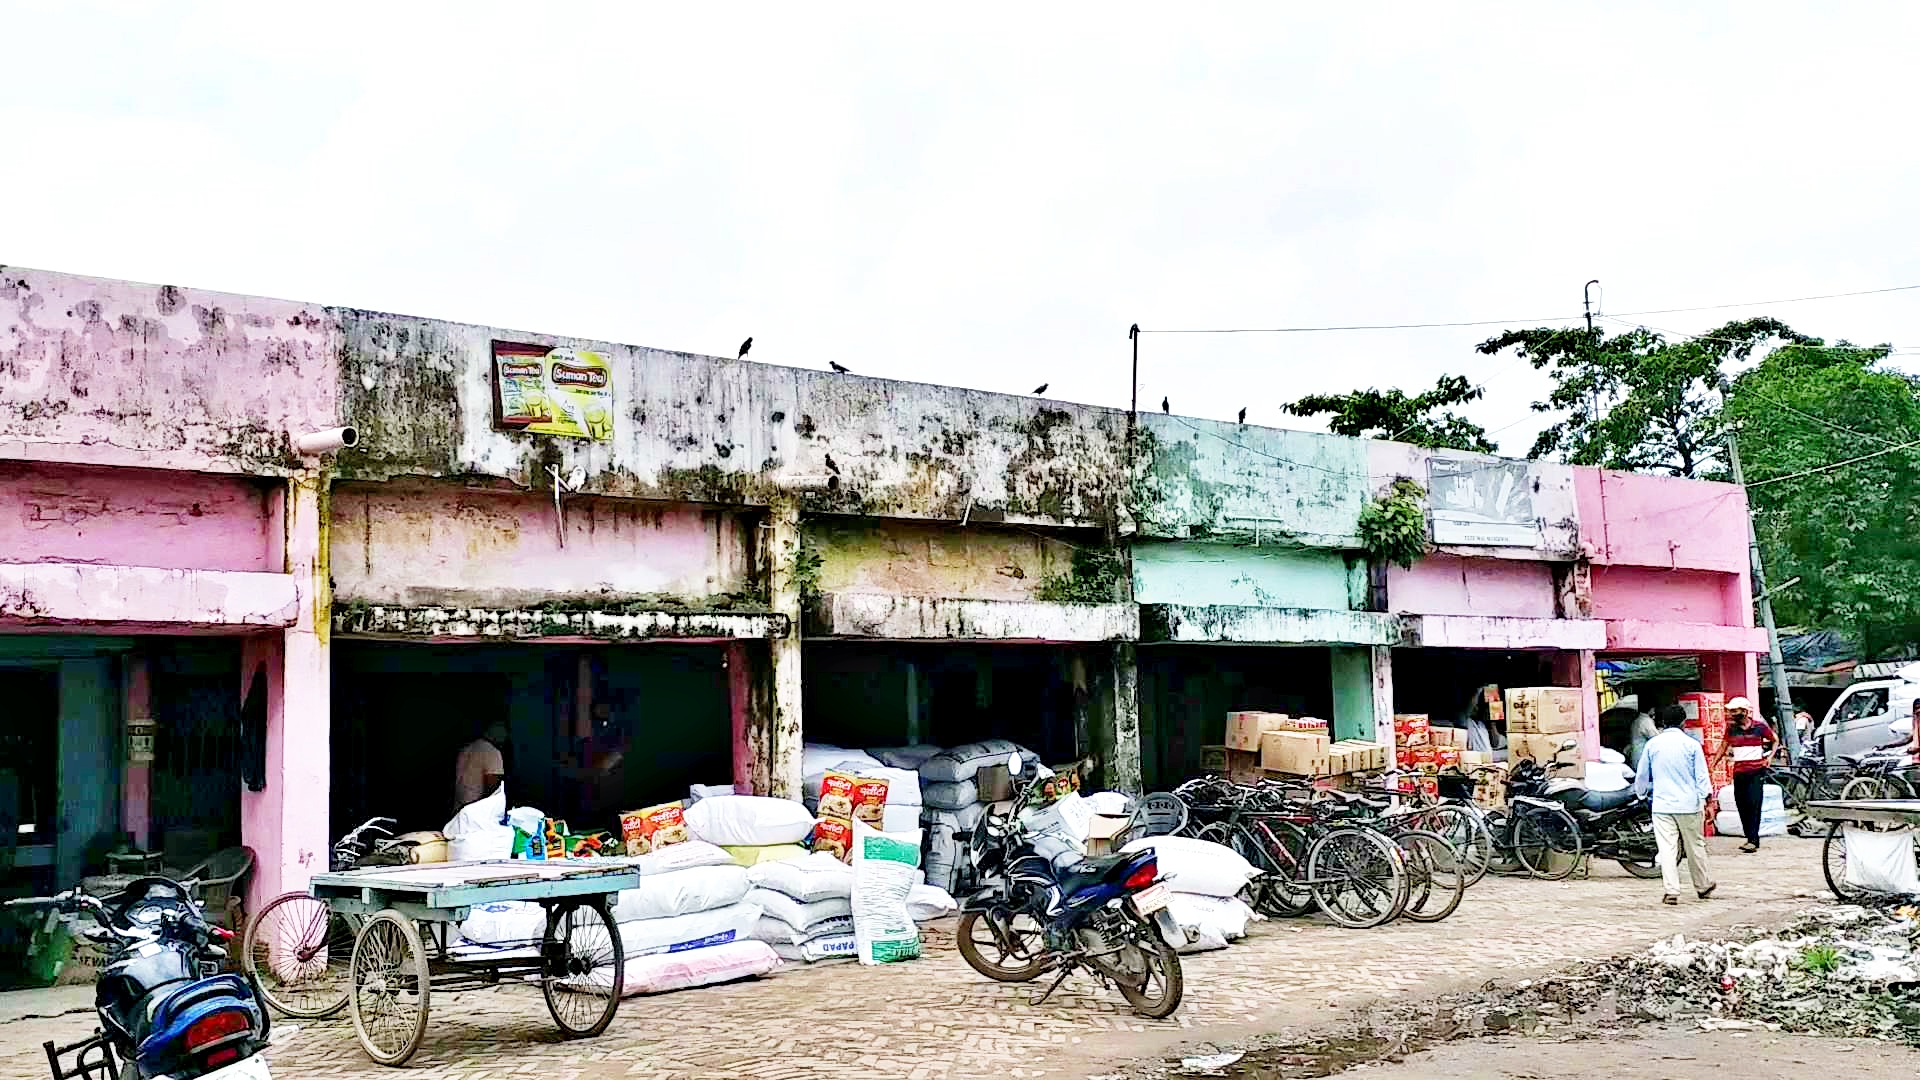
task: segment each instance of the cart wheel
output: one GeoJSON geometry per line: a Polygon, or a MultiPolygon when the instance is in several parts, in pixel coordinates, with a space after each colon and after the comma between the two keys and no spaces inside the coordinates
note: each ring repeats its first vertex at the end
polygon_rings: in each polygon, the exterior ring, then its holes
{"type": "Polygon", "coordinates": [[[245,972],[253,977],[267,1003],[285,1016],[301,1019],[322,1019],[335,1015],[349,1003],[349,972],[354,942],[349,917],[334,915],[326,902],[303,892],[288,892],[275,897],[247,921],[242,942],[242,964],[245,972]]]}
{"type": "Polygon", "coordinates": [[[1846,852],[1845,831],[1846,823],[1834,821],[1830,825],[1822,845],[1822,869],[1827,885],[1837,900],[1848,903],[1857,902],[1862,898],[1862,890],[1846,885],[1846,852]]]}
{"type": "Polygon", "coordinates": [[[369,1056],[382,1065],[397,1066],[406,1062],[420,1047],[427,1021],[430,996],[430,978],[427,957],[415,923],[389,908],[373,915],[355,937],[351,969],[351,1014],[360,1043],[369,1056]]]}
{"type": "Polygon", "coordinates": [[[559,1029],[569,1038],[597,1036],[606,1029],[615,1015],[624,987],[624,950],[621,938],[603,903],[583,903],[551,909],[541,952],[547,964],[542,980],[542,992],[559,1029]]]}

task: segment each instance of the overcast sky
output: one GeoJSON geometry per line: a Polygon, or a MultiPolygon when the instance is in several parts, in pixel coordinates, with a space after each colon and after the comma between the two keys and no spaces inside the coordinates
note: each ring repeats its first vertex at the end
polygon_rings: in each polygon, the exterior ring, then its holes
{"type": "MultiPolygon", "coordinates": [[[[1583,282],[1600,278],[1610,314],[1920,284],[1920,141],[1914,138],[1916,6],[1906,5],[1443,5],[948,5],[749,5],[725,5],[738,15],[634,14],[631,5],[301,5],[133,5],[8,3],[0,6],[7,69],[0,107],[0,263],[373,308],[730,356],[752,334],[754,359],[1022,393],[1048,381],[1051,396],[1124,407],[1128,391],[1128,328],[1264,327],[1578,317],[1583,282]]],[[[1430,384],[1439,372],[1467,373],[1490,391],[1471,411],[1511,453],[1524,452],[1539,422],[1527,410],[1545,382],[1519,363],[1472,352],[1496,327],[1348,333],[1147,336],[1142,343],[1140,401],[1191,415],[1310,427],[1278,407],[1305,392],[1430,384]]],[[[1680,334],[1767,312],[1811,334],[1920,347],[1920,291],[1638,319],[1680,334]]]]}

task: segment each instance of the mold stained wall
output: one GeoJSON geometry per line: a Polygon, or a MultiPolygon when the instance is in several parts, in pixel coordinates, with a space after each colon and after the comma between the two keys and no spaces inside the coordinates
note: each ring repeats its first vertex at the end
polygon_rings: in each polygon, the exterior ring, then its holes
{"type": "MultiPolygon", "coordinates": [[[[1508,547],[1448,546],[1440,550],[1444,554],[1494,559],[1571,561],[1579,555],[1581,538],[1581,504],[1576,497],[1574,467],[1550,462],[1529,462],[1534,515],[1540,524],[1540,541],[1533,547],[1508,547]]],[[[1394,442],[1374,441],[1363,444],[1368,448],[1369,484],[1368,501],[1398,477],[1409,477],[1425,488],[1428,483],[1428,460],[1435,452],[1423,448],[1394,442]]],[[[1498,458],[1446,450],[1448,456],[1498,458]]]]}
{"type": "Polygon", "coordinates": [[[1221,536],[1309,547],[1358,548],[1357,519],[1368,495],[1368,443],[1360,440],[1299,431],[1248,426],[1158,414],[1141,415],[1139,504],[1140,532],[1146,536],[1174,538],[1221,536]]]}
{"type": "Polygon", "coordinates": [[[858,593],[1028,602],[1047,576],[1069,572],[1074,545],[1066,541],[1015,528],[969,527],[908,521],[827,517],[810,519],[805,526],[807,538],[819,556],[818,590],[823,593],[858,593]]]}
{"type": "Polygon", "coordinates": [[[338,600],[405,606],[444,604],[484,607],[525,607],[564,597],[655,598],[697,606],[710,597],[747,591],[751,575],[753,528],[734,514],[710,508],[592,497],[565,497],[566,541],[561,546],[551,495],[464,489],[448,485],[341,483],[332,495],[331,568],[338,600]]]}
{"type": "Polygon", "coordinates": [[[1585,468],[1575,470],[1583,539],[1594,553],[1593,592],[1596,618],[1752,626],[1745,491],[1735,485],[1585,468]]]}
{"type": "Polygon", "coordinates": [[[1346,610],[1364,607],[1366,576],[1364,557],[1349,557],[1339,551],[1251,547],[1217,543],[1185,543],[1142,541],[1132,547],[1136,601],[1145,604],[1218,605],[1346,610]]]}
{"type": "Polygon", "coordinates": [[[51,562],[279,573],[275,540],[269,532],[278,527],[264,483],[234,476],[0,461],[0,562],[51,562]]]}
{"type": "Polygon", "coordinates": [[[281,473],[298,465],[289,450],[292,436],[338,424],[336,359],[339,339],[330,314],[316,306],[166,286],[156,286],[0,267],[0,457],[216,472],[281,473]]]}

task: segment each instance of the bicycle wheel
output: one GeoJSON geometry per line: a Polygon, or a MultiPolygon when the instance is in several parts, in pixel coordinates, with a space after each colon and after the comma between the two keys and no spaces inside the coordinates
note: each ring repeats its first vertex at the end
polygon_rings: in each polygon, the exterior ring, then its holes
{"type": "Polygon", "coordinates": [[[1492,862],[1492,838],[1484,817],[1476,808],[1461,804],[1441,804],[1428,813],[1421,828],[1439,835],[1458,851],[1467,888],[1477,884],[1487,872],[1492,862]]]}
{"type": "Polygon", "coordinates": [[[1263,873],[1248,885],[1249,904],[1262,914],[1272,917],[1294,917],[1307,913],[1313,906],[1310,891],[1295,882],[1300,877],[1305,845],[1303,835],[1297,827],[1285,822],[1267,822],[1256,829],[1245,826],[1209,826],[1220,831],[1202,838],[1225,837],[1214,841],[1226,844],[1263,873]]]}
{"type": "Polygon", "coordinates": [[[1437,834],[1419,830],[1408,830],[1395,837],[1402,851],[1408,880],[1408,897],[1402,915],[1415,922],[1438,922],[1448,917],[1458,908],[1467,887],[1467,875],[1460,852],[1445,838],[1437,834]]]}
{"type": "Polygon", "coordinates": [[[1408,899],[1408,881],[1399,845],[1371,829],[1344,826],[1325,833],[1312,844],[1307,856],[1307,878],[1315,902],[1330,919],[1344,927],[1359,929],[1380,925],[1399,915],[1408,899]]]}
{"type": "Polygon", "coordinates": [[[1526,874],[1526,869],[1519,861],[1514,852],[1514,818],[1507,810],[1493,809],[1485,814],[1482,821],[1490,841],[1490,846],[1487,867],[1489,871],[1503,875],[1526,874]]]}
{"type": "Polygon", "coordinates": [[[402,1065],[417,1051],[424,1036],[429,1010],[431,987],[427,956],[418,929],[412,920],[389,908],[370,917],[356,937],[351,963],[351,1016],[363,1049],[379,1064],[393,1066],[402,1065]]]}
{"type": "Polygon", "coordinates": [[[1549,880],[1560,880],[1568,877],[1579,864],[1582,847],[1578,826],[1564,809],[1528,807],[1516,813],[1514,820],[1514,845],[1515,855],[1531,876],[1549,880]]]}
{"type": "Polygon", "coordinates": [[[1895,797],[1889,793],[1888,778],[1878,775],[1868,774],[1855,776],[1846,783],[1840,794],[1841,800],[1879,800],[1895,797]]]}
{"type": "Polygon", "coordinates": [[[565,908],[552,909],[543,941],[543,955],[551,957],[541,985],[551,1015],[566,1038],[599,1036],[611,1022],[624,990],[624,944],[602,902],[588,902],[565,908]]]}
{"type": "Polygon", "coordinates": [[[353,925],[346,917],[334,915],[327,903],[304,892],[288,892],[275,897],[247,921],[242,940],[241,963],[246,974],[251,976],[267,1004],[290,1019],[322,1019],[335,1015],[348,1004],[350,985],[349,971],[353,948],[353,925]]]}
{"type": "Polygon", "coordinates": [[[1823,843],[1822,860],[1823,875],[1830,890],[1836,898],[1844,902],[1853,902],[1860,898],[1861,892],[1846,885],[1846,851],[1844,822],[1834,822],[1830,825],[1823,843]]]}

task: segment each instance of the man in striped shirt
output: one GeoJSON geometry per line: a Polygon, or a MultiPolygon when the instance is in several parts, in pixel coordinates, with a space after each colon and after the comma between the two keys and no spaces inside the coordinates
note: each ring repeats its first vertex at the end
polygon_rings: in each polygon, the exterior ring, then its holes
{"type": "Polygon", "coordinates": [[[1746,840],[1740,851],[1752,854],[1758,850],[1764,801],[1763,796],[1770,765],[1778,740],[1769,725],[1754,716],[1751,702],[1742,696],[1727,701],[1727,745],[1731,764],[1734,799],[1746,840]]]}

